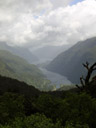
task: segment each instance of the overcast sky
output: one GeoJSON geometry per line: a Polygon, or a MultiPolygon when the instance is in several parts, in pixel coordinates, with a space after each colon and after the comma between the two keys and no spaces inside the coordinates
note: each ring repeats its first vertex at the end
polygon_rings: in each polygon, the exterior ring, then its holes
{"type": "Polygon", "coordinates": [[[0,0],[0,41],[3,41],[13,45],[20,45],[20,46],[24,45],[28,45],[33,47],[42,46],[47,44],[52,45],[73,44],[80,40],[83,40],[90,37],[95,36],[96,36],[96,0],[0,0]]]}

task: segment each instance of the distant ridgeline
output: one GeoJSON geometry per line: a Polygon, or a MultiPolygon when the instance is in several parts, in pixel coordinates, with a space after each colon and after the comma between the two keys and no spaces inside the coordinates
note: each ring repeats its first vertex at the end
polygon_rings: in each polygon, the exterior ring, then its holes
{"type": "Polygon", "coordinates": [[[38,66],[32,65],[34,64],[29,64],[27,61],[22,58],[12,54],[12,53],[9,52],[5,50],[0,50],[0,75],[5,76],[12,78],[19,79],[17,80],[23,81],[30,85],[32,85],[41,90],[45,90],[45,91],[49,89],[50,91],[50,88],[53,89],[50,87],[49,86],[50,81],[46,79],[46,78],[43,74],[37,67],[38,66]]]}
{"type": "Polygon", "coordinates": [[[0,50],[6,50],[12,53],[25,59],[30,63],[35,62],[39,60],[40,59],[36,56],[31,52],[30,52],[28,48],[16,46],[12,46],[6,45],[8,44],[4,42],[0,42],[0,50]]]}
{"type": "Polygon", "coordinates": [[[22,95],[24,95],[28,97],[34,96],[38,96],[41,92],[39,90],[32,86],[30,86],[23,82],[18,81],[18,80],[6,77],[0,75],[0,95],[6,92],[10,92],[15,93],[22,95]]]}
{"type": "Polygon", "coordinates": [[[86,71],[86,70],[83,69],[82,63],[85,63],[87,61],[91,64],[95,62],[96,62],[96,37],[92,38],[91,38],[84,41],[79,42],[75,45],[66,51],[60,54],[48,65],[47,66],[46,68],[51,71],[58,73],[67,77],[71,82],[75,83],[79,83],[80,81],[80,76],[85,75],[86,71]]]}

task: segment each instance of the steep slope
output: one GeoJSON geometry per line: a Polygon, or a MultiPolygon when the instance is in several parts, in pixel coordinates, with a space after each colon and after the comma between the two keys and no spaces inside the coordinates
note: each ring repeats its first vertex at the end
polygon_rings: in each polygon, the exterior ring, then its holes
{"type": "Polygon", "coordinates": [[[42,90],[43,88],[47,83],[48,82],[49,82],[42,73],[37,67],[38,66],[32,65],[34,64],[29,64],[28,62],[20,57],[14,55],[7,51],[1,50],[0,51],[0,73],[1,75],[17,79],[21,81],[23,81],[31,85],[33,85],[37,88],[42,90]]]}
{"type": "Polygon", "coordinates": [[[4,42],[0,42],[0,48],[1,50],[5,50],[9,51],[14,54],[19,56],[25,59],[30,63],[33,63],[39,60],[33,53],[32,55],[32,51],[31,53],[28,48],[16,46],[12,46],[6,45],[8,44],[4,42]]]}
{"type": "Polygon", "coordinates": [[[57,56],[46,68],[49,70],[53,71],[68,77],[68,79],[74,83],[79,83],[79,79],[81,75],[82,77],[82,74],[86,73],[83,69],[82,63],[85,63],[87,60],[90,64],[96,61],[96,37],[93,38],[91,38],[84,41],[79,42],[75,45],[66,51],[57,56]]]}

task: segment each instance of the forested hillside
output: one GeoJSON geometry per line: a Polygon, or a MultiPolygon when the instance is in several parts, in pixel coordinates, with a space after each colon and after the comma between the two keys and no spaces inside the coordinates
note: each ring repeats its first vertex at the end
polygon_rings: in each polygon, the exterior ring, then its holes
{"type": "MultiPolygon", "coordinates": [[[[74,90],[65,91],[45,92],[41,92],[33,87],[28,85],[23,82],[18,81],[14,79],[9,78],[0,76],[0,128],[95,128],[96,126],[96,81],[95,77],[86,85],[87,89],[88,90],[85,89],[82,91],[78,88],[74,90]]],[[[93,70],[96,66],[96,62],[93,67],[93,65],[92,64],[93,70]]]]}
{"type": "Polygon", "coordinates": [[[17,79],[21,81],[23,81],[29,84],[30,85],[32,85],[41,90],[46,90],[51,87],[47,86],[49,85],[50,81],[46,79],[46,78],[43,74],[37,67],[38,66],[32,65],[34,64],[29,64],[27,61],[22,58],[12,54],[10,52],[2,50],[0,50],[0,73],[1,75],[17,79]]]}
{"type": "Polygon", "coordinates": [[[82,63],[83,63],[87,61],[91,64],[96,61],[96,37],[92,38],[91,38],[84,41],[79,42],[75,45],[66,51],[57,56],[46,68],[51,71],[58,73],[67,77],[70,81],[74,83],[78,83],[80,82],[79,80],[80,76],[85,75],[86,72],[83,69],[82,63]]]}

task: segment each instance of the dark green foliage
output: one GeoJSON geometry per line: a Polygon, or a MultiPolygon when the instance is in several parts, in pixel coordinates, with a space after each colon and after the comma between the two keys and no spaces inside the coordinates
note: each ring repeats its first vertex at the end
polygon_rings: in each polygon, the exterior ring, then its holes
{"type": "Polygon", "coordinates": [[[65,127],[66,128],[88,128],[90,127],[86,124],[82,125],[83,124],[77,123],[75,121],[75,124],[68,122],[65,127]]]}
{"type": "Polygon", "coordinates": [[[22,82],[19,81],[11,78],[0,76],[0,92],[1,94],[5,92],[10,92],[17,93],[21,95],[21,94],[26,96],[27,97],[34,96],[38,96],[40,93],[40,91],[35,88],[35,87],[27,85],[26,83],[22,82]]]}
{"type": "MultiPolygon", "coordinates": [[[[0,128],[95,128],[96,126],[96,98],[92,95],[87,92],[81,92],[75,93],[70,90],[71,91],[62,92],[56,91],[58,92],[41,92],[36,89],[33,87],[26,84],[13,79],[8,78],[0,76],[0,91],[1,89],[0,96],[0,128]]],[[[90,89],[92,88],[96,85],[96,80],[93,80],[95,81],[89,85],[90,89]]]]}
{"type": "Polygon", "coordinates": [[[43,128],[41,127],[46,128],[53,128],[54,126],[54,124],[53,124],[51,119],[46,118],[46,116],[44,115],[38,114],[34,114],[36,115],[31,115],[31,116],[26,118],[24,122],[26,123],[24,123],[26,127],[27,128],[32,128],[30,127],[37,128],[43,128]]]}
{"type": "Polygon", "coordinates": [[[45,115],[37,113],[37,114],[32,115],[28,117],[23,118],[19,118],[21,117],[15,119],[11,124],[12,125],[8,125],[2,126],[1,124],[0,128],[64,128],[58,120],[55,124],[54,124],[51,119],[47,118],[45,115]]]}
{"type": "Polygon", "coordinates": [[[4,125],[4,123],[9,121],[15,119],[15,117],[22,116],[24,116],[24,104],[23,106],[24,102],[24,97],[23,96],[19,96],[15,94],[9,93],[5,93],[4,95],[0,96],[0,123],[3,123],[4,125]]]}
{"type": "Polygon", "coordinates": [[[55,98],[49,95],[48,97],[48,95],[44,95],[40,96],[36,102],[37,102],[36,106],[38,106],[39,111],[43,113],[49,117],[53,119],[53,121],[56,121],[58,119],[62,121],[63,125],[68,121],[72,122],[73,124],[77,122],[79,122],[83,125],[85,124],[89,124],[89,126],[92,126],[92,128],[93,128],[93,125],[93,124],[96,125],[94,121],[95,117],[96,119],[96,113],[95,115],[96,109],[96,100],[91,98],[92,97],[86,94],[87,93],[83,93],[81,94],[71,94],[65,95],[67,96],[63,99],[59,98],[55,98]],[[93,116],[94,118],[94,119],[92,118],[93,116]]]}
{"type": "MultiPolygon", "coordinates": [[[[6,125],[6,122],[11,128],[15,127],[16,128],[24,128],[22,127],[31,128],[42,128],[40,127],[49,128],[95,128],[96,124],[96,120],[95,122],[96,116],[96,99],[90,98],[92,97],[85,93],[77,94],[71,94],[71,93],[65,96],[65,98],[55,97],[47,94],[43,94],[40,96],[34,99],[33,98],[31,99],[30,100],[31,105],[35,108],[36,111],[30,111],[30,116],[27,116],[25,113],[25,106],[24,102],[29,99],[27,99],[23,97],[16,94],[6,93],[0,97],[0,121],[2,125],[6,125]],[[38,114],[34,114],[37,113],[38,111],[38,114]]],[[[8,127],[9,126],[3,126],[6,127],[8,127]]],[[[26,105],[29,106],[29,104],[26,105]]]]}
{"type": "Polygon", "coordinates": [[[96,124],[95,124],[94,120],[96,117],[96,112],[95,114],[96,110],[96,99],[92,99],[90,95],[89,97],[89,95],[85,93],[82,93],[78,95],[76,94],[72,94],[68,96],[67,96],[66,100],[68,104],[69,103],[70,106],[68,107],[72,109],[70,109],[70,114],[68,118],[68,120],[72,122],[73,124],[77,122],[80,122],[82,124],[89,124],[89,126],[93,128],[96,124]]]}
{"type": "Polygon", "coordinates": [[[44,94],[46,95],[42,95],[37,99],[36,104],[37,108],[38,106],[39,111],[43,113],[49,117],[50,117],[55,121],[58,119],[63,120],[61,119],[65,120],[66,118],[66,114],[70,113],[67,111],[69,111],[67,102],[66,101],[61,99],[62,98],[57,97],[59,98],[56,98],[52,96],[47,94],[48,95],[44,94]]]}

